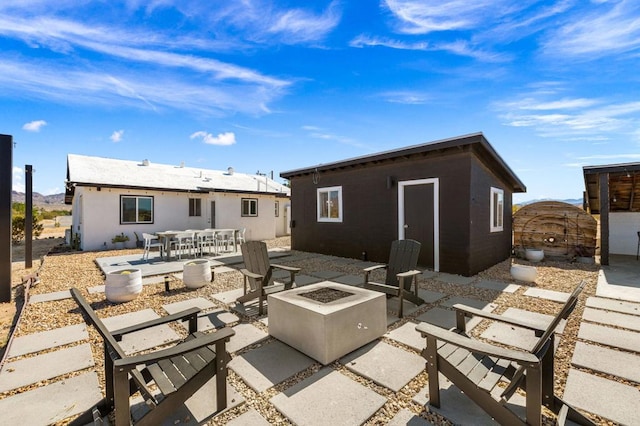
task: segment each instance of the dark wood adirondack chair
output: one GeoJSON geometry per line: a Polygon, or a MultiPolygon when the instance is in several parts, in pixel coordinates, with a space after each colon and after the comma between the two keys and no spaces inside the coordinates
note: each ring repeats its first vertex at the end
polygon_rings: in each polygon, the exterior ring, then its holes
{"type": "Polygon", "coordinates": [[[586,284],[583,280],[575,289],[563,307],[546,328],[517,319],[495,314],[458,304],[454,305],[456,312],[457,324],[455,329],[446,330],[432,324],[422,323],[415,328],[425,337],[427,345],[422,354],[427,360],[426,366],[429,380],[429,403],[435,407],[440,407],[438,371],[444,375],[480,407],[502,425],[539,425],[543,422],[541,409],[543,405],[558,415],[558,424],[564,424],[566,418],[581,425],[594,425],[589,419],[567,404],[554,394],[554,331],[562,319],[566,319],[575,307],[580,293],[586,284]],[[465,317],[476,316],[505,323],[534,331],[539,338],[534,347],[529,351],[504,348],[471,338],[465,332],[465,317]],[[526,419],[521,418],[507,407],[506,401],[520,387],[526,392],[526,419]],[[509,385],[498,395],[493,391],[499,381],[506,381],[509,385]]]}
{"type": "Polygon", "coordinates": [[[241,250],[245,267],[239,271],[243,274],[244,294],[235,300],[239,303],[244,303],[251,300],[259,299],[259,314],[263,315],[263,305],[267,295],[292,288],[295,283],[295,275],[301,269],[282,265],[271,264],[268,255],[266,244],[261,241],[250,241],[241,245],[241,250]],[[282,284],[274,283],[272,274],[274,268],[280,269],[289,272],[290,276],[289,282],[282,284]]]}
{"type": "Polygon", "coordinates": [[[385,265],[375,265],[364,269],[364,288],[382,292],[390,295],[399,297],[400,301],[399,313],[399,317],[403,318],[403,300],[405,299],[417,305],[425,303],[418,295],[418,289],[417,276],[421,274],[421,271],[415,269],[417,264],[421,245],[418,241],[407,239],[405,240],[397,240],[392,243],[390,252],[389,263],[385,265]],[[386,278],[384,284],[369,281],[369,274],[373,271],[386,268],[386,278]],[[414,293],[410,292],[412,283],[414,284],[414,293]]]}
{"type": "Polygon", "coordinates": [[[216,383],[217,412],[225,409],[227,405],[226,382],[227,366],[230,357],[225,348],[226,344],[235,333],[230,327],[206,334],[196,331],[199,308],[194,308],[110,333],[77,288],[72,288],[70,293],[102,337],[104,343],[106,396],[97,406],[78,417],[72,424],[83,425],[93,422],[100,424],[101,418],[114,411],[116,426],[131,425],[130,396],[139,390],[150,410],[135,423],[139,425],[158,425],[215,375],[216,383]],[[189,337],[175,346],[142,355],[126,355],[118,343],[125,334],[173,321],[189,320],[189,337]],[[165,398],[161,399],[149,387],[153,381],[165,398]]]}

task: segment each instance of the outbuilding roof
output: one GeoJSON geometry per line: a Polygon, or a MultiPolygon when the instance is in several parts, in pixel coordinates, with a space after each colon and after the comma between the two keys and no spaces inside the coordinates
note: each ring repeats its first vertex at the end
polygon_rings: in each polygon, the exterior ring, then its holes
{"type": "Polygon", "coordinates": [[[424,157],[430,155],[437,155],[445,151],[467,149],[471,150],[483,160],[491,170],[510,184],[514,192],[526,192],[526,187],[494,149],[481,132],[467,135],[420,144],[402,148],[330,163],[282,172],[280,176],[287,179],[298,176],[326,171],[336,170],[393,161],[401,158],[424,157]]]}
{"type": "Polygon", "coordinates": [[[636,212],[640,211],[640,163],[624,163],[583,167],[583,172],[585,184],[585,192],[587,207],[592,214],[600,214],[602,207],[600,180],[601,176],[606,175],[606,183],[609,200],[609,211],[616,212],[636,212]]]}
{"type": "Polygon", "coordinates": [[[289,195],[289,188],[263,175],[253,175],[235,172],[230,168],[225,171],[186,167],[179,165],[156,164],[147,160],[135,161],[72,154],[68,154],[67,161],[67,174],[66,197],[70,202],[75,186],[89,186],[191,192],[231,192],[254,193],[269,193],[277,195],[289,195]]]}

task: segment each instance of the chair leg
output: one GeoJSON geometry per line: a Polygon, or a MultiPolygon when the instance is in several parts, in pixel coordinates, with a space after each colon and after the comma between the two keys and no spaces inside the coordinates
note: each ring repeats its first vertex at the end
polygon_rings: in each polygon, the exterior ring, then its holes
{"type": "Polygon", "coordinates": [[[425,351],[427,360],[426,365],[428,375],[429,397],[429,403],[435,407],[439,409],[440,405],[439,378],[437,352],[437,339],[429,335],[426,340],[427,344],[425,351]]]}
{"type": "Polygon", "coordinates": [[[131,420],[129,401],[129,390],[128,371],[113,371],[113,378],[114,404],[115,426],[128,426],[131,420]]]}

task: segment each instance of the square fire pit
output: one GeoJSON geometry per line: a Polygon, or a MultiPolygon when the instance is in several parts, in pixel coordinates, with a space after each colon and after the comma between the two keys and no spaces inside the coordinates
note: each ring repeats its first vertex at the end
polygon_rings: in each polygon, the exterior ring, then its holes
{"type": "Polygon", "coordinates": [[[268,323],[270,335],[295,348],[325,365],[382,336],[386,331],[387,322],[386,313],[386,295],[382,293],[332,282],[327,281],[268,295],[268,323]]]}

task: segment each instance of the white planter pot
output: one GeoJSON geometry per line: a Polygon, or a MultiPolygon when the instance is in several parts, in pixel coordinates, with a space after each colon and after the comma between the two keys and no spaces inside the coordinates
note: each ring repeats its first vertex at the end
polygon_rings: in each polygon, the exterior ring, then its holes
{"type": "Polygon", "coordinates": [[[536,268],[532,266],[522,265],[512,265],[510,271],[513,278],[517,280],[528,282],[535,282],[537,276],[537,272],[536,268]]]}
{"type": "Polygon", "coordinates": [[[195,289],[200,288],[208,284],[212,279],[211,265],[209,260],[203,259],[190,260],[184,264],[183,275],[183,282],[187,288],[195,289]]]}
{"type": "Polygon", "coordinates": [[[125,269],[123,270],[113,271],[106,274],[105,285],[105,295],[108,301],[115,302],[126,302],[135,299],[142,290],[142,277],[140,269],[125,269]]]}
{"type": "Polygon", "coordinates": [[[532,262],[537,262],[541,261],[544,257],[544,251],[541,249],[526,249],[525,255],[526,259],[532,262]]]}

